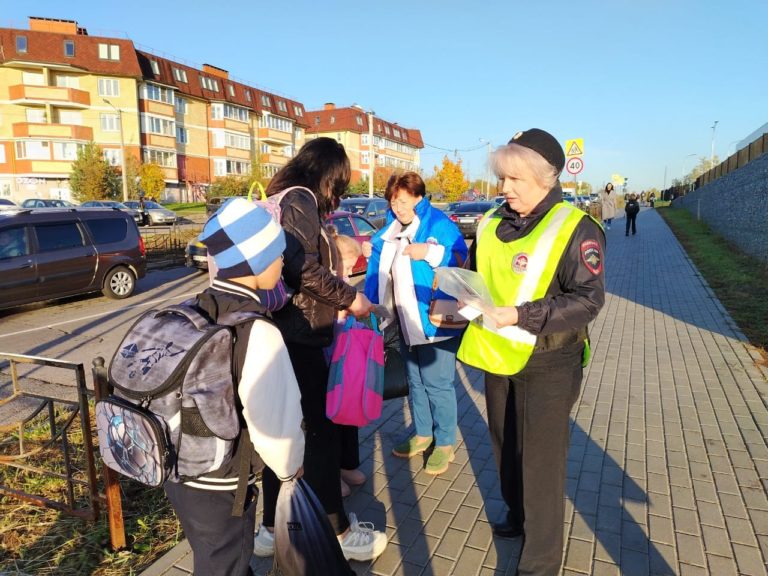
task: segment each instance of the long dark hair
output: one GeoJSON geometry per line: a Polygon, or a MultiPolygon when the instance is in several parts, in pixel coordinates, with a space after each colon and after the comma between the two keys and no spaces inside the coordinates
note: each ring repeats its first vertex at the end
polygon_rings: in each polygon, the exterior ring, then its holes
{"type": "Polygon", "coordinates": [[[348,187],[351,176],[351,170],[350,163],[343,146],[335,140],[327,137],[320,137],[305,143],[299,151],[282,169],[277,172],[270,182],[266,190],[266,195],[271,196],[291,186],[303,186],[312,190],[317,198],[320,214],[326,214],[332,211],[339,197],[344,194],[348,187]]]}
{"type": "Polygon", "coordinates": [[[614,188],[613,184],[609,182],[610,183],[607,183],[604,190],[606,193],[610,193],[614,191],[614,188]],[[610,186],[610,190],[609,188],[610,186]]]}

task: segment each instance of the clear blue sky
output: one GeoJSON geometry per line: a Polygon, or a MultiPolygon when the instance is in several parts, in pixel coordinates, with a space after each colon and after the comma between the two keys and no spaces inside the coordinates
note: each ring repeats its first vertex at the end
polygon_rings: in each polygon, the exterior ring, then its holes
{"type": "Polygon", "coordinates": [[[768,121],[768,2],[764,0],[588,0],[583,2],[502,0],[398,0],[371,2],[301,0],[280,2],[188,0],[184,2],[136,0],[120,4],[90,0],[67,3],[58,0],[0,1],[0,26],[25,25],[29,15],[78,20],[92,35],[122,35],[161,54],[199,64],[205,62],[224,68],[237,78],[302,101],[309,110],[331,101],[341,106],[357,103],[402,126],[419,128],[427,145],[422,152],[422,166],[429,174],[445,153],[438,148],[456,149],[474,178],[485,173],[486,149],[479,139],[489,139],[495,146],[505,143],[515,132],[532,127],[544,128],[560,139],[585,138],[585,169],[580,177],[599,187],[615,172],[629,178],[629,188],[636,191],[654,186],[668,184],[695,164],[696,157],[709,157],[714,120],[719,121],[715,133],[716,154],[723,158],[732,153],[735,143],[768,121]]]}

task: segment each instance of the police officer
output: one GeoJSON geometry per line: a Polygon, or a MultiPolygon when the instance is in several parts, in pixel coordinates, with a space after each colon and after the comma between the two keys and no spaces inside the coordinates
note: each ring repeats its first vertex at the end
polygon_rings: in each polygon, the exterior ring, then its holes
{"type": "Polygon", "coordinates": [[[470,255],[470,266],[482,275],[497,307],[472,321],[464,334],[458,354],[460,360],[485,371],[486,399],[490,434],[500,476],[501,491],[508,508],[506,520],[494,525],[494,534],[503,537],[524,537],[517,574],[543,576],[558,575],[562,561],[566,459],[569,441],[569,413],[579,394],[583,367],[589,355],[587,324],[596,317],[604,302],[604,232],[598,223],[585,213],[563,201],[558,178],[566,162],[562,148],[552,135],[538,128],[517,133],[507,145],[496,150],[491,160],[506,202],[481,222],[470,255]]]}

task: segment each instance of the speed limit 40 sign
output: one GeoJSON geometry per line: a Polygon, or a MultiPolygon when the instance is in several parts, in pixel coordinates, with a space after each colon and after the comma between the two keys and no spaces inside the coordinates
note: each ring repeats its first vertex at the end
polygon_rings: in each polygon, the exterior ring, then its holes
{"type": "Polygon", "coordinates": [[[579,174],[583,170],[584,166],[583,160],[579,157],[572,157],[567,160],[566,164],[566,168],[569,173],[573,175],[579,174]]]}

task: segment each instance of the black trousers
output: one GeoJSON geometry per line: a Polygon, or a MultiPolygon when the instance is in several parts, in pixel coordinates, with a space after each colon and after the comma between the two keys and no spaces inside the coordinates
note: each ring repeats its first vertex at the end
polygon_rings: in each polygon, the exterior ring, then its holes
{"type": "Polygon", "coordinates": [[[636,220],[637,214],[631,215],[627,214],[626,219],[626,226],[625,235],[628,235],[630,230],[630,226],[631,224],[632,235],[636,234],[636,220]]]}
{"type": "Polygon", "coordinates": [[[523,371],[513,376],[486,374],[485,379],[487,409],[491,441],[499,472],[502,496],[508,507],[507,521],[523,530],[524,540],[517,572],[519,576],[556,576],[562,564],[566,463],[569,440],[569,413],[578,396],[581,384],[583,343],[577,343],[557,350],[535,353],[523,371]]]}
{"type": "Polygon", "coordinates": [[[231,516],[235,493],[228,491],[214,491],[191,488],[179,483],[167,482],[164,489],[179,519],[185,534],[193,551],[194,561],[194,574],[198,576],[254,576],[249,564],[253,554],[255,522],[258,491],[251,485],[247,493],[243,515],[239,517],[231,516]]]}
{"type": "MultiPolygon", "coordinates": [[[[305,430],[304,479],[315,493],[323,506],[336,533],[341,534],[350,526],[342,501],[340,482],[341,452],[341,428],[325,417],[325,399],[329,369],[321,348],[312,347],[289,343],[287,347],[293,368],[300,388],[305,430]]],[[[262,477],[264,500],[263,525],[274,527],[275,512],[280,485],[280,481],[269,468],[265,466],[262,477]]]]}

